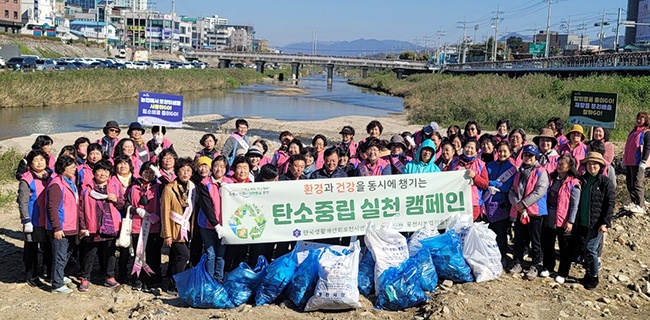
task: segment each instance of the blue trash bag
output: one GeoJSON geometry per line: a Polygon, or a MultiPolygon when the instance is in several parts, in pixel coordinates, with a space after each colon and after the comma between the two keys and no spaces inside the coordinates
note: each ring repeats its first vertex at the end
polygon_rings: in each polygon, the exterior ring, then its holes
{"type": "Polygon", "coordinates": [[[309,254],[298,267],[293,278],[286,287],[285,292],[288,298],[297,306],[302,310],[303,310],[309,299],[314,293],[315,288],[319,278],[318,274],[319,260],[322,250],[309,249],[309,254]]]}
{"type": "Polygon", "coordinates": [[[278,297],[289,282],[293,277],[298,266],[298,263],[295,250],[282,256],[272,262],[267,268],[264,276],[259,287],[256,292],[255,301],[255,305],[258,306],[271,303],[278,297]]]}
{"type": "Polygon", "coordinates": [[[366,251],[365,255],[359,264],[358,281],[358,285],[360,293],[365,296],[368,297],[374,289],[374,274],[375,262],[372,255],[370,251],[366,251]]]}
{"type": "Polygon", "coordinates": [[[173,276],[175,282],[177,287],[179,298],[186,303],[195,308],[235,308],[230,300],[224,287],[215,280],[212,276],[207,273],[205,266],[206,255],[204,254],[201,258],[200,262],[194,267],[188,270],[173,276]]]}
{"type": "Polygon", "coordinates": [[[391,267],[383,272],[379,279],[379,288],[376,288],[377,294],[377,298],[374,307],[378,309],[396,311],[419,305],[429,299],[421,287],[420,275],[417,257],[407,259],[398,268],[391,267]]]}
{"type": "Polygon", "coordinates": [[[471,271],[464,258],[462,252],[462,246],[460,236],[452,229],[448,229],[444,234],[421,240],[423,247],[429,249],[433,263],[440,278],[451,280],[458,283],[471,282],[475,281],[471,271]]]}
{"type": "Polygon", "coordinates": [[[268,264],[267,259],[261,255],[258,258],[257,263],[254,269],[251,269],[249,265],[244,262],[240,263],[238,267],[232,271],[225,277],[224,286],[232,303],[233,303],[235,307],[243,304],[249,301],[253,294],[258,288],[268,264]]]}
{"type": "Polygon", "coordinates": [[[415,256],[410,258],[411,259],[416,258],[419,271],[420,275],[420,280],[421,288],[425,291],[430,292],[434,292],[438,282],[438,275],[434,264],[432,260],[431,255],[428,250],[420,250],[415,256]]]}

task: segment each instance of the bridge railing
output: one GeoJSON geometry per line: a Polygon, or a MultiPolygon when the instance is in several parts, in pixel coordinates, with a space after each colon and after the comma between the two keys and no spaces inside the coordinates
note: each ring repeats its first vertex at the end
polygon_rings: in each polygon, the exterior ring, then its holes
{"type": "Polygon", "coordinates": [[[448,64],[444,67],[449,70],[478,70],[501,69],[530,69],[553,68],[592,68],[615,67],[629,67],[650,66],[650,52],[636,52],[634,53],[617,53],[594,55],[586,55],[563,57],[556,57],[544,59],[534,59],[510,60],[491,62],[476,62],[461,64],[448,64]]]}

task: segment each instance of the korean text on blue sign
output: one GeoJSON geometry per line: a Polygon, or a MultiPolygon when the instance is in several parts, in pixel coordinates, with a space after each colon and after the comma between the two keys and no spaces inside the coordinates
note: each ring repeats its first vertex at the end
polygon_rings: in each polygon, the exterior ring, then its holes
{"type": "Polygon", "coordinates": [[[169,127],[180,128],[182,127],[183,108],[183,96],[165,94],[148,92],[140,92],[138,102],[138,122],[144,125],[157,125],[169,127]]]}

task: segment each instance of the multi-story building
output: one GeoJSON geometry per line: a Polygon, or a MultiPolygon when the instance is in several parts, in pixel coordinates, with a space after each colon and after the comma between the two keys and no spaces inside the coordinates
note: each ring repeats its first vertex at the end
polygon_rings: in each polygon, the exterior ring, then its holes
{"type": "Polygon", "coordinates": [[[21,10],[21,4],[19,0],[10,0],[8,1],[0,1],[0,31],[11,33],[18,33],[22,27],[21,10]]]}
{"type": "Polygon", "coordinates": [[[254,32],[252,26],[236,25],[231,25],[227,28],[231,30],[228,44],[229,48],[235,51],[253,51],[253,36],[254,32]]]}
{"type": "Polygon", "coordinates": [[[54,16],[55,0],[42,0],[38,1],[32,0],[21,0],[21,11],[20,16],[23,27],[20,33],[27,34],[32,34],[38,36],[40,36],[44,34],[50,36],[55,36],[55,25],[54,16]]]}
{"type": "Polygon", "coordinates": [[[95,9],[96,7],[97,0],[66,0],[66,5],[78,6],[86,10],[91,9],[95,9]]]}

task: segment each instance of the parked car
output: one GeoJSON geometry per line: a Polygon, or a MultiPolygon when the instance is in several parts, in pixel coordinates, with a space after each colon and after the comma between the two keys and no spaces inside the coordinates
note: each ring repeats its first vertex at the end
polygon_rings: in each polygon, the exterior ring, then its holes
{"type": "Polygon", "coordinates": [[[9,59],[6,64],[7,68],[10,68],[14,70],[35,70],[36,68],[36,58],[32,57],[13,57],[9,59]]]}
{"type": "Polygon", "coordinates": [[[123,64],[125,64],[125,68],[128,69],[137,69],[137,68],[133,62],[129,61],[128,61],[123,64]]]}
{"type": "Polygon", "coordinates": [[[1,57],[0,58],[0,68],[6,68],[6,64],[5,60],[1,57]]]}
{"type": "Polygon", "coordinates": [[[36,70],[43,71],[51,71],[55,69],[55,64],[53,60],[49,59],[36,59],[36,70]]]}
{"type": "Polygon", "coordinates": [[[158,61],[157,64],[159,69],[171,69],[171,63],[168,61],[158,61]]]}
{"type": "Polygon", "coordinates": [[[106,66],[106,64],[102,61],[93,61],[95,62],[91,62],[88,66],[88,68],[97,69],[105,68],[106,66]]]}
{"type": "Polygon", "coordinates": [[[66,61],[58,61],[55,67],[56,70],[79,70],[80,68],[72,62],[66,61]]]}
{"type": "Polygon", "coordinates": [[[149,66],[144,62],[140,61],[138,62],[134,62],[135,69],[138,69],[143,70],[148,69],[149,66]]]}

